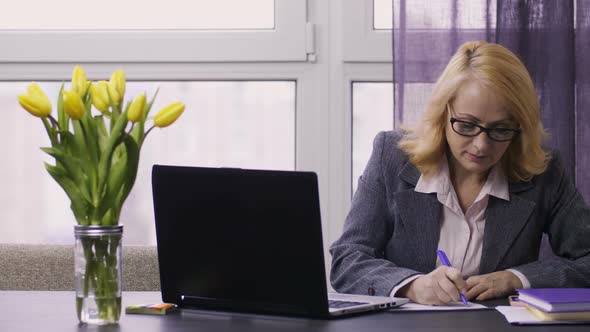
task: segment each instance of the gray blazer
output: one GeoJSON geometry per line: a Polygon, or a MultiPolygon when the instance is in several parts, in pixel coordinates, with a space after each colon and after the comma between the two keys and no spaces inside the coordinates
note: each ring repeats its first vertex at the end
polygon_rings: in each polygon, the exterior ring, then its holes
{"type": "MultiPolygon", "coordinates": [[[[413,190],[420,176],[419,172],[398,147],[401,134],[393,132],[381,132],[375,137],[372,155],[359,181],[357,190],[353,197],[351,209],[346,219],[342,236],[331,246],[330,251],[333,257],[331,271],[331,283],[338,292],[388,296],[393,288],[405,278],[420,273],[428,273],[434,270],[439,239],[442,207],[435,194],[418,193],[413,190]]],[[[534,287],[590,287],[590,210],[566,173],[558,157],[554,156],[546,172],[533,178],[530,182],[509,183],[510,201],[490,197],[485,214],[486,222],[480,268],[480,274],[513,268],[523,273],[534,287]],[[553,250],[558,257],[538,261],[542,233],[547,233],[553,250]]]]}

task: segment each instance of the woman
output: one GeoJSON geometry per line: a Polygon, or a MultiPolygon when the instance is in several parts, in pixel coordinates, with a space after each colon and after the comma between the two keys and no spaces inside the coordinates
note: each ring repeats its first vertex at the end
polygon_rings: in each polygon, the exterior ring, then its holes
{"type": "Polygon", "coordinates": [[[566,174],[558,156],[544,149],[542,145],[545,136],[534,86],[526,69],[514,54],[500,45],[483,42],[467,42],[459,48],[437,82],[422,119],[415,127],[402,133],[382,132],[375,138],[372,155],[358,185],[342,236],[331,246],[332,262],[331,283],[338,292],[405,297],[422,304],[441,305],[460,300],[460,293],[470,300],[486,300],[514,293],[516,288],[541,287],[590,287],[590,210],[566,174]],[[559,256],[538,262],[542,233],[548,233],[553,251],[559,256]],[[443,266],[437,256],[437,248],[447,253],[452,267],[443,266]]]}

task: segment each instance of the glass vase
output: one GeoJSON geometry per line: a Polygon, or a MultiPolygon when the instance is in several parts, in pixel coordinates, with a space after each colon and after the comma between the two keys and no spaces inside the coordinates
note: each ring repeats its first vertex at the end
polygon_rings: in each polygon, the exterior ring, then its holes
{"type": "Polygon", "coordinates": [[[75,261],[75,278],[76,308],[79,321],[83,323],[99,325],[114,324],[119,321],[121,311],[122,261],[122,237],[123,225],[109,226],[84,226],[76,225],[75,230],[75,245],[74,249],[75,261]]]}

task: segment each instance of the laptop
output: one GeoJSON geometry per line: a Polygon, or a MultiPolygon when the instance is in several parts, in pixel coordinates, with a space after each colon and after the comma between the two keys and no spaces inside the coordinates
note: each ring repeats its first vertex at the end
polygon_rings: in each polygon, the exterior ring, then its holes
{"type": "Polygon", "coordinates": [[[164,302],[174,303],[183,308],[207,309],[316,317],[328,317],[375,310],[382,310],[401,305],[408,301],[404,298],[396,298],[328,293],[326,279],[317,176],[313,172],[190,167],[154,165],[152,171],[152,183],[162,298],[164,302]]]}

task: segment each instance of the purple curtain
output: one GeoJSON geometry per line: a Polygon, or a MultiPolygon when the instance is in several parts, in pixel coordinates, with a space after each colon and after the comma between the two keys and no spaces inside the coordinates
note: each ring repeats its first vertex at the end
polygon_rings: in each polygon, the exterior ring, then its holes
{"type": "Polygon", "coordinates": [[[575,128],[575,157],[576,185],[585,198],[586,202],[590,202],[590,172],[587,170],[590,165],[590,58],[590,1],[586,0],[577,0],[576,22],[576,26],[574,42],[574,54],[575,62],[574,66],[575,86],[575,128]]]}
{"type": "Polygon", "coordinates": [[[485,40],[506,46],[518,55],[531,73],[539,98],[544,126],[551,134],[549,145],[560,152],[569,173],[575,177],[576,185],[586,200],[590,203],[590,173],[585,170],[590,164],[590,0],[486,0],[471,0],[467,2],[455,0],[399,0],[399,7],[394,0],[394,25],[392,42],[393,52],[395,125],[404,121],[419,103],[410,100],[418,86],[427,86],[435,81],[458,46],[467,40],[485,40]]]}

